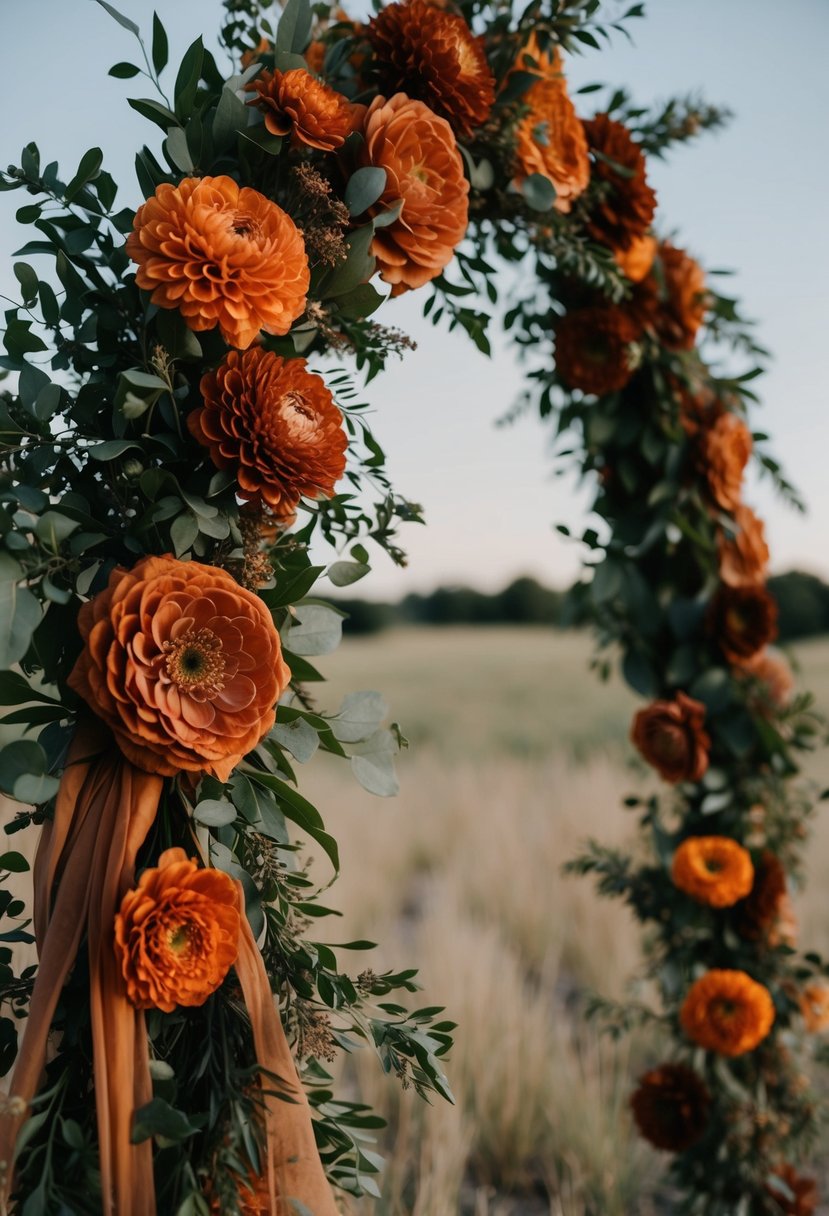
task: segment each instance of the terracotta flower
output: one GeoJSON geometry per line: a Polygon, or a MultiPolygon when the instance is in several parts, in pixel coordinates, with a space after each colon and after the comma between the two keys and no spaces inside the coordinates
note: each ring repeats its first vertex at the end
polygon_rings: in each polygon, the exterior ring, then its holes
{"type": "Polygon", "coordinates": [[[774,599],[762,584],[736,587],[723,585],[712,600],[708,617],[708,627],[725,657],[729,662],[741,667],[776,637],[778,608],[774,599]]]}
{"type": "Polygon", "coordinates": [[[181,771],[205,771],[225,782],[236,764],[271,728],[275,719],[274,705],[291,677],[282,657],[279,636],[263,602],[221,569],[167,556],[142,558],[130,571],[117,567],[110,576],[108,587],[81,607],[78,622],[85,646],[67,682],[111,728],[120,749],[133,764],[148,772],[170,777],[181,771]]]}
{"type": "Polygon", "coordinates": [[[817,1210],[819,1199],[817,1184],[814,1178],[799,1174],[791,1164],[783,1164],[773,1171],[775,1177],[781,1180],[789,1194],[785,1194],[783,1190],[770,1183],[766,1186],[767,1193],[776,1201],[779,1211],[788,1216],[812,1216],[817,1210]]]}
{"type": "Polygon", "coordinates": [[[636,325],[622,308],[614,306],[573,309],[555,324],[555,353],[556,367],[562,379],[571,387],[598,396],[620,390],[629,382],[635,369],[631,357],[630,347],[639,335],[636,325]]]}
{"type": "Polygon", "coordinates": [[[692,350],[707,310],[705,275],[698,263],[684,251],[666,242],[661,242],[651,273],[637,286],[632,302],[633,309],[642,323],[652,330],[663,345],[672,350],[692,350]]]}
{"type": "Polygon", "coordinates": [[[241,187],[230,177],[185,178],[177,187],[164,182],[138,210],[125,248],[138,267],[135,279],[139,287],[151,293],[152,302],[161,308],[178,310],[190,328],[199,331],[218,327],[227,344],[247,349],[263,329],[269,334],[284,335],[304,311],[310,276],[302,235],[288,214],[253,188],[241,187]]]}
{"type": "Polygon", "coordinates": [[[383,194],[370,210],[372,216],[402,203],[399,217],[388,226],[377,229],[371,247],[384,281],[392,285],[392,296],[423,285],[439,274],[451,259],[467,228],[469,186],[464,174],[462,160],[451,128],[445,120],[435,116],[425,104],[399,93],[387,101],[377,96],[369,107],[363,119],[363,163],[386,169],[387,179],[383,194]]]}
{"type": "Polygon", "coordinates": [[[733,587],[741,587],[758,583],[763,580],[769,561],[769,549],[766,541],[763,522],[750,507],[740,505],[734,512],[735,533],[732,537],[721,531],[718,543],[720,574],[722,581],[733,587]]]}
{"type": "Polygon", "coordinates": [[[784,708],[790,701],[794,688],[794,677],[790,666],[783,654],[772,647],[765,647],[740,664],[734,673],[753,680],[758,690],[758,695],[751,695],[750,702],[752,708],[760,712],[784,708]]]}
{"type": "Polygon", "coordinates": [[[626,251],[645,238],[656,210],[656,195],[647,182],[645,155],[626,127],[606,114],[599,114],[584,124],[588,145],[592,154],[591,195],[587,203],[586,228],[591,238],[615,251],[626,251]]]}
{"type": "Polygon", "coordinates": [[[635,239],[627,250],[614,250],[615,260],[622,271],[632,282],[639,283],[649,274],[655,259],[657,248],[657,242],[655,237],[648,235],[635,239]]]}
{"type": "Polygon", "coordinates": [[[737,909],[736,927],[741,936],[752,941],[763,941],[773,947],[781,943],[793,944],[796,938],[797,926],[787,885],[785,870],[778,858],[769,851],[765,851],[755,869],[755,876],[751,891],[737,909]]]}
{"type": "Polygon", "coordinates": [[[201,1006],[221,984],[237,957],[240,926],[239,899],[235,883],[225,872],[201,868],[178,847],[162,853],[157,867],[145,870],[134,889],[126,892],[115,920],[115,953],[130,1003],[138,1009],[156,1008],[169,1013],[179,1006],[201,1006]]]}
{"type": "Polygon", "coordinates": [[[657,700],[636,713],[633,720],[631,739],[646,761],[656,769],[664,780],[674,784],[683,781],[699,781],[708,769],[710,738],[704,729],[705,711],[704,705],[679,691],[673,700],[657,700]]]}
{"type": "Polygon", "coordinates": [[[736,970],[714,969],[706,973],[692,984],[681,1007],[680,1019],[683,1029],[690,1039],[707,1050],[731,1057],[737,1056],[753,1050],[766,1038],[772,1027],[775,1015],[774,1005],[769,991],[742,971],[736,970]]]}
{"type": "Polygon", "coordinates": [[[824,981],[815,980],[805,984],[800,995],[800,1006],[806,1029],[811,1033],[821,1033],[829,1028],[829,985],[824,981]]]}
{"type": "Polygon", "coordinates": [[[720,836],[694,836],[683,841],[675,851],[672,863],[672,880],[678,888],[699,902],[715,908],[730,907],[748,895],[752,888],[754,877],[754,868],[748,851],[732,839],[720,836]]]}
{"type": "Polygon", "coordinates": [[[460,137],[467,138],[488,119],[494,100],[494,78],[488,64],[482,39],[473,36],[463,16],[423,0],[405,0],[387,5],[368,22],[367,35],[373,53],[380,91],[388,95],[399,91],[426,104],[433,112],[447,120],[460,137]]]}
{"type": "Polygon", "coordinates": [[[525,112],[516,126],[515,184],[520,185],[529,175],[540,174],[550,181],[556,192],[555,209],[563,214],[569,212],[575,199],[584,192],[590,179],[590,164],[585,133],[568,93],[563,75],[542,78],[530,86],[521,99],[525,112]]]}
{"type": "Polygon", "coordinates": [[[203,375],[200,388],[204,404],[187,416],[188,427],[198,442],[208,447],[212,461],[220,469],[231,469],[236,472],[239,496],[253,503],[265,504],[279,516],[293,513],[301,497],[330,497],[345,468],[347,441],[341,414],[321,376],[307,371],[305,359],[285,359],[258,347],[244,352],[231,351],[217,368],[203,375]]]}
{"type": "Polygon", "coordinates": [[[643,1074],[638,1087],[631,1097],[631,1106],[634,1119],[641,1135],[657,1148],[672,1152],[683,1152],[699,1141],[704,1133],[708,1122],[711,1097],[707,1087],[697,1073],[683,1064],[665,1063],[643,1074]]]}
{"type": "Polygon", "coordinates": [[[315,78],[302,67],[283,72],[277,69],[272,72],[265,70],[246,86],[247,90],[256,94],[247,104],[263,111],[265,128],[272,134],[279,136],[292,135],[298,143],[323,151],[332,151],[341,146],[352,129],[352,107],[343,95],[315,78]]]}
{"type": "Polygon", "coordinates": [[[715,503],[724,510],[734,512],[740,507],[740,498],[744,471],[751,455],[753,444],[751,432],[742,418],[730,411],[718,416],[711,426],[703,432],[699,445],[700,462],[707,478],[708,488],[715,503]]]}

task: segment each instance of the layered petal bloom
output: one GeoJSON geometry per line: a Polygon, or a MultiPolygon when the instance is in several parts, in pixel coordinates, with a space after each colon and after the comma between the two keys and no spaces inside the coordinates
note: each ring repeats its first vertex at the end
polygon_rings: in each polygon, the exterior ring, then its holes
{"type": "Polygon", "coordinates": [[[220,870],[201,868],[178,847],[162,852],[157,867],[144,870],[136,887],[126,893],[116,916],[114,949],[129,1001],[135,1008],[171,1012],[178,1006],[201,1006],[221,984],[237,957],[240,926],[240,902],[235,882],[220,870]]]}
{"type": "Polygon", "coordinates": [[[555,329],[555,358],[557,371],[569,387],[599,396],[622,389],[631,378],[635,369],[631,359],[630,345],[640,336],[637,327],[626,311],[619,306],[576,308],[558,320],[555,329]]]}
{"type": "Polygon", "coordinates": [[[221,569],[167,556],[142,558],[130,571],[116,567],[106,588],[80,609],[79,628],[86,644],[67,682],[111,728],[121,752],[139,769],[170,777],[181,771],[205,771],[225,782],[236,764],[274,726],[275,703],[288,684],[290,672],[282,657],[279,635],[263,602],[221,569]]]}
{"type": "Polygon", "coordinates": [[[332,88],[317,80],[307,71],[300,67],[283,72],[277,69],[272,72],[265,70],[246,86],[247,90],[256,94],[247,104],[263,111],[265,128],[272,134],[279,136],[293,136],[298,143],[326,152],[335,150],[343,144],[352,127],[352,107],[344,96],[332,88]]]}
{"type": "Polygon", "coordinates": [[[635,714],[630,738],[646,761],[655,768],[663,779],[673,784],[683,781],[699,781],[708,769],[710,738],[704,729],[705,709],[704,705],[679,691],[673,700],[656,700],[635,714]]]}
{"type": "Polygon", "coordinates": [[[630,250],[639,242],[645,240],[656,210],[656,195],[647,182],[645,155],[624,125],[605,114],[599,114],[584,124],[588,145],[593,156],[591,175],[592,190],[587,209],[586,228],[591,237],[618,253],[630,250]]]}
{"type": "Polygon", "coordinates": [[[727,660],[741,667],[750,660],[777,636],[777,604],[763,584],[734,587],[722,585],[713,599],[709,610],[708,627],[727,660]]]}
{"type": "Polygon", "coordinates": [[[753,446],[752,435],[744,420],[734,413],[722,413],[703,433],[699,445],[700,461],[706,476],[710,493],[716,504],[724,510],[733,512],[739,509],[744,470],[750,458],[753,446]]]}
{"type": "Polygon", "coordinates": [[[445,120],[435,116],[425,104],[399,93],[387,101],[377,96],[363,116],[364,146],[362,152],[363,163],[383,168],[387,176],[384,192],[368,213],[373,216],[401,204],[399,216],[389,225],[376,229],[371,248],[383,279],[392,285],[392,296],[423,285],[439,274],[451,259],[467,228],[469,188],[453,132],[445,120]]]}
{"type": "Polygon", "coordinates": [[[560,74],[544,76],[531,85],[521,99],[525,112],[516,126],[515,182],[519,186],[529,175],[540,174],[550,181],[556,192],[554,208],[561,213],[569,212],[575,199],[584,192],[590,179],[590,165],[585,131],[567,91],[565,78],[560,74]]]}
{"type": "Polygon", "coordinates": [[[731,1057],[739,1056],[755,1049],[769,1034],[775,1018],[774,1006],[769,990],[741,970],[712,969],[693,983],[686,996],[680,1011],[680,1021],[684,1031],[691,1040],[707,1050],[731,1057]]]}
{"type": "Polygon", "coordinates": [[[310,274],[302,235],[288,214],[253,188],[241,187],[230,177],[185,178],[177,187],[164,182],[138,210],[125,248],[138,267],[136,281],[158,307],[178,310],[190,328],[199,331],[218,327],[227,344],[244,349],[251,345],[261,330],[283,336],[305,309],[310,274]]]}
{"type": "Polygon", "coordinates": [[[292,515],[301,497],[330,497],[345,468],[347,443],[342,416],[321,376],[308,372],[305,359],[285,359],[258,347],[244,352],[231,351],[216,369],[205,374],[200,383],[203,405],[187,416],[188,427],[198,442],[208,447],[216,468],[235,470],[240,496],[252,503],[266,506],[279,517],[292,515]]]}
{"type": "Polygon", "coordinates": [[[631,1107],[635,1123],[641,1135],[657,1148],[672,1152],[682,1152],[691,1147],[700,1140],[706,1129],[711,1101],[710,1091],[697,1073],[683,1064],[665,1063],[643,1074],[638,1087],[631,1097],[631,1107]]]}
{"type": "Polygon", "coordinates": [[[634,293],[632,307],[643,325],[649,328],[664,346],[672,350],[691,350],[695,345],[697,334],[704,320],[708,306],[704,271],[696,261],[684,251],[667,242],[661,242],[650,274],[642,280],[634,293]]]}
{"type": "Polygon", "coordinates": [[[763,522],[749,506],[740,505],[733,512],[735,529],[733,537],[721,531],[718,542],[720,576],[723,582],[734,588],[747,587],[758,583],[764,578],[770,557],[763,522]]]}
{"type": "Polygon", "coordinates": [[[671,873],[673,882],[681,890],[699,902],[715,908],[731,907],[750,893],[754,879],[754,869],[749,852],[732,839],[720,836],[694,836],[683,841],[674,852],[671,873]]]}

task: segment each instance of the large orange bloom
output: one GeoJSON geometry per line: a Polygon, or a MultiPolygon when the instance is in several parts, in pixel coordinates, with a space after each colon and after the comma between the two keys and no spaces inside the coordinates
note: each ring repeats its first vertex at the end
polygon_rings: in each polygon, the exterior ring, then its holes
{"type": "Polygon", "coordinates": [[[722,586],[712,600],[709,612],[708,627],[727,660],[741,667],[776,637],[778,608],[774,599],[762,584],[737,587],[722,586]]]}
{"type": "Polygon", "coordinates": [[[283,336],[304,311],[310,276],[302,235],[288,214],[253,188],[242,188],[228,176],[183,179],[177,188],[164,182],[138,210],[125,248],[137,266],[136,283],[151,294],[152,302],[161,308],[178,309],[191,329],[200,331],[218,327],[227,344],[248,348],[261,330],[283,336]]]}
{"type": "Polygon", "coordinates": [[[569,212],[575,199],[586,189],[590,178],[590,165],[585,131],[567,91],[563,75],[542,77],[528,88],[521,100],[526,112],[519,121],[516,130],[516,157],[515,180],[519,186],[531,174],[540,174],[550,181],[556,192],[555,209],[563,213],[569,212]]]}
{"type": "Polygon", "coordinates": [[[556,369],[568,386],[598,396],[622,389],[631,378],[635,369],[630,357],[630,347],[639,335],[636,325],[622,308],[610,305],[602,307],[579,308],[570,311],[555,324],[555,355],[556,369]]]}
{"type": "Polygon", "coordinates": [[[744,471],[752,452],[753,442],[751,432],[742,418],[730,411],[720,415],[707,430],[703,432],[699,446],[700,457],[712,498],[724,511],[738,511],[744,471]]]}
{"type": "Polygon", "coordinates": [[[115,952],[131,1004],[140,1009],[156,1008],[169,1013],[179,1006],[200,1006],[221,984],[237,957],[240,926],[239,899],[235,882],[222,871],[201,868],[178,847],[162,852],[157,868],[145,869],[136,887],[125,895],[115,920],[115,952]]]}
{"type": "Polygon", "coordinates": [[[108,587],[81,608],[77,624],[86,644],[67,682],[111,728],[122,752],[137,768],[168,777],[182,771],[206,771],[226,782],[235,765],[271,728],[275,719],[274,705],[291,677],[282,657],[279,637],[267,608],[257,596],[238,585],[226,571],[194,562],[182,562],[169,555],[144,557],[129,571],[117,567],[110,576],[108,587]]]}
{"type": "Polygon", "coordinates": [[[646,761],[656,769],[664,780],[674,784],[683,781],[699,781],[708,769],[710,738],[704,729],[705,705],[678,691],[673,701],[657,700],[636,713],[632,723],[631,739],[646,761]]]}
{"type": "Polygon", "coordinates": [[[300,67],[284,72],[263,70],[245,89],[257,93],[247,104],[263,110],[265,127],[273,134],[279,136],[293,135],[298,142],[322,151],[333,151],[343,144],[352,127],[352,107],[343,95],[316,79],[307,71],[300,67]]]}
{"type": "Polygon", "coordinates": [[[258,504],[265,504],[280,517],[293,513],[301,497],[330,497],[344,470],[347,445],[342,416],[321,376],[307,372],[305,359],[284,359],[258,347],[245,352],[231,351],[216,369],[203,375],[200,386],[204,404],[187,417],[189,429],[197,440],[209,448],[212,461],[219,469],[235,469],[241,497],[258,504]]]}
{"type": "Polygon", "coordinates": [[[631,1106],[634,1119],[642,1136],[657,1148],[673,1152],[683,1152],[699,1141],[707,1127],[711,1096],[703,1080],[691,1069],[678,1063],[665,1063],[643,1074],[638,1087],[631,1097],[631,1106]]]}
{"type": "Polygon", "coordinates": [[[707,1050],[732,1057],[754,1050],[770,1032],[775,1016],[774,1004],[768,990],[740,970],[713,969],[693,983],[686,996],[680,1011],[681,1025],[690,1039],[707,1050]]]}
{"type": "Polygon", "coordinates": [[[699,902],[715,908],[731,907],[750,893],[754,879],[754,868],[748,851],[730,838],[719,836],[694,836],[683,841],[675,851],[672,863],[672,880],[678,888],[699,902]]]}
{"type": "Polygon", "coordinates": [[[645,156],[624,125],[605,114],[599,114],[584,124],[588,144],[593,156],[591,196],[588,203],[586,228],[592,238],[618,252],[627,251],[644,238],[652,222],[656,207],[656,195],[647,182],[645,156]]]}
{"type": "Polygon", "coordinates": [[[363,119],[364,146],[362,152],[363,162],[386,170],[387,178],[383,194],[370,210],[372,216],[402,203],[399,217],[388,226],[377,229],[371,246],[384,281],[392,285],[392,296],[423,285],[439,274],[451,259],[467,228],[469,185],[464,175],[462,159],[450,126],[445,120],[435,116],[425,104],[399,93],[387,101],[381,97],[375,98],[363,119]]]}
{"type": "Polygon", "coordinates": [[[467,138],[487,120],[494,101],[494,79],[486,58],[482,40],[472,34],[464,18],[424,0],[405,0],[384,6],[368,23],[367,32],[377,70],[380,92],[390,94],[400,91],[427,104],[432,111],[445,118],[459,135],[467,138]]]}
{"type": "Polygon", "coordinates": [[[723,582],[735,588],[753,585],[763,580],[770,556],[762,521],[749,506],[739,505],[734,512],[735,534],[729,537],[724,531],[720,533],[718,544],[720,575],[723,582]]]}

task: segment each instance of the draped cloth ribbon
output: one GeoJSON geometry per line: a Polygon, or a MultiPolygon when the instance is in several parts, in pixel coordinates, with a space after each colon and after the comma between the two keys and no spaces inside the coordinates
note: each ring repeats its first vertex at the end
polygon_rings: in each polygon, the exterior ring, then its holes
{"type": "MultiPolygon", "coordinates": [[[[139,770],[121,755],[108,732],[92,722],[84,722],[75,733],[57,796],[54,820],[44,826],[34,868],[34,920],[39,966],[9,1094],[27,1109],[37,1091],[45,1065],[48,1036],[60,996],[86,934],[89,954],[90,1009],[102,1195],[102,1216],[156,1216],[151,1142],[130,1143],[132,1112],[150,1101],[152,1092],[144,1014],[129,1003],[113,949],[115,916],[125,892],[134,884],[136,856],[156,816],[163,785],[162,777],[139,770]]],[[[271,1216],[293,1216],[292,1198],[298,1199],[314,1216],[337,1216],[337,1209],[316,1148],[310,1111],[275,1004],[264,965],[246,918],[242,888],[238,886],[242,926],[236,970],[250,1018],[257,1060],[264,1074],[274,1074],[289,1102],[273,1096],[274,1082],[264,1075],[266,1157],[271,1216]]],[[[0,1212],[5,1212],[11,1188],[14,1145],[25,1114],[0,1114],[0,1212]]]]}

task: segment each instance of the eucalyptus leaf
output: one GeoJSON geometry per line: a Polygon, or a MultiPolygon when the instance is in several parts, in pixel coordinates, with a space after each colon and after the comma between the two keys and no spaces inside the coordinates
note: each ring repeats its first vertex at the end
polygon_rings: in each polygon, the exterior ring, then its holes
{"type": "Polygon", "coordinates": [[[351,767],[360,784],[369,792],[382,797],[395,796],[400,790],[394,767],[394,759],[399,749],[396,737],[391,731],[382,729],[376,731],[367,739],[357,745],[351,756],[351,767]]]}
{"type": "Polygon", "coordinates": [[[336,716],[330,720],[331,729],[336,738],[342,743],[357,743],[372,737],[389,712],[387,703],[379,692],[367,690],[349,693],[344,698],[336,716]]]}
{"type": "Polygon", "coordinates": [[[237,816],[237,809],[230,801],[222,799],[204,799],[197,803],[193,810],[193,818],[202,825],[212,827],[221,827],[233,823],[237,816]]]}
{"type": "Polygon", "coordinates": [[[296,616],[293,618],[285,640],[287,646],[296,654],[302,656],[316,656],[328,654],[336,649],[342,639],[342,617],[340,613],[326,606],[318,604],[299,604],[296,608],[296,616]]]}
{"type": "Polygon", "coordinates": [[[33,634],[42,617],[41,605],[29,589],[21,585],[22,571],[18,562],[8,554],[0,553],[0,669],[10,668],[22,659],[29,648],[33,634]]]}
{"type": "Polygon", "coordinates": [[[375,166],[362,166],[350,177],[346,186],[344,197],[345,204],[352,217],[359,216],[378,200],[386,187],[387,173],[385,169],[375,166]]]}

